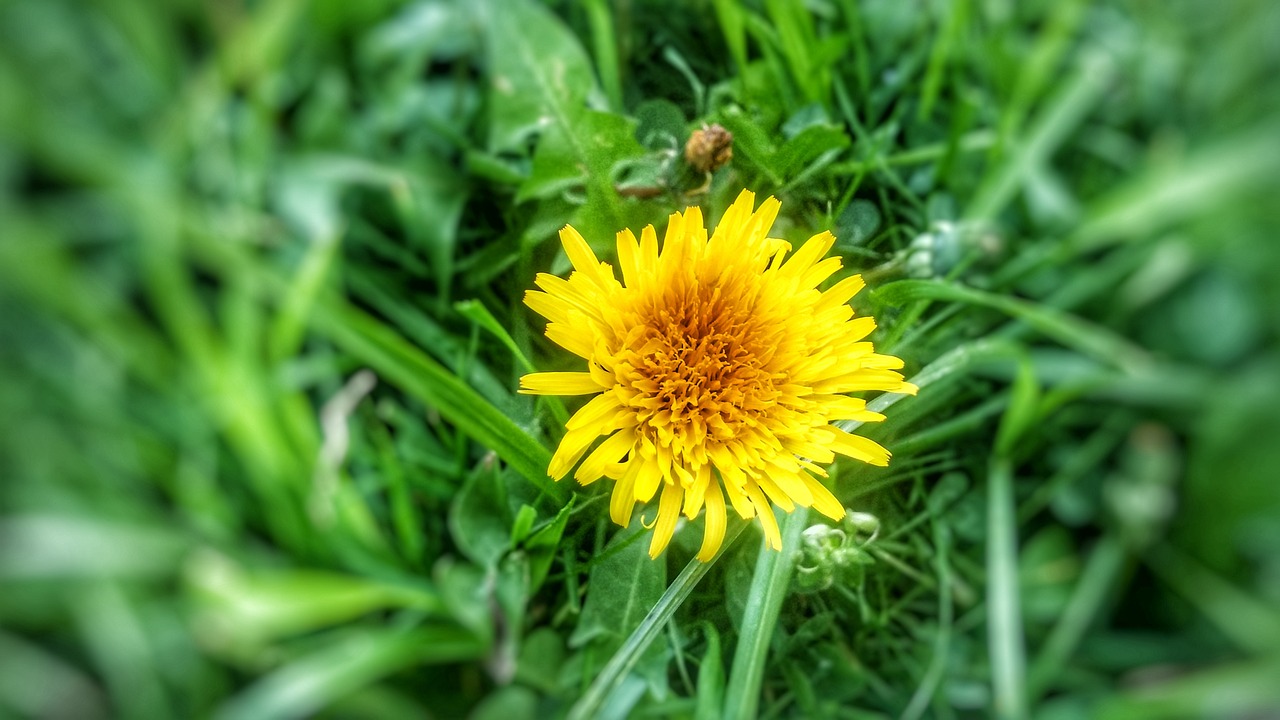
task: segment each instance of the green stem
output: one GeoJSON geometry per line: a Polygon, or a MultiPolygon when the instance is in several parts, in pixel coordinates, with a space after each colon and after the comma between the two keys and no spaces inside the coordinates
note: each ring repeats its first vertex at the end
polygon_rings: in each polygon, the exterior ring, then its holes
{"type": "Polygon", "coordinates": [[[799,548],[800,535],[806,525],[809,509],[798,507],[787,515],[782,524],[782,551],[775,551],[766,544],[761,546],[744,612],[742,628],[734,658],[726,693],[725,718],[733,720],[754,718],[757,713],[766,659],[783,600],[786,596],[795,558],[799,548]]]}

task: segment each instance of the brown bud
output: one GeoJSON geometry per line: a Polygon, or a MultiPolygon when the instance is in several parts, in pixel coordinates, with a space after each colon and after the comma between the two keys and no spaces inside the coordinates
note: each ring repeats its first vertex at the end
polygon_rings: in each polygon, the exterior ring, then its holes
{"type": "Polygon", "coordinates": [[[727,164],[732,158],[733,134],[719,124],[712,124],[692,133],[685,147],[685,159],[692,168],[699,172],[711,172],[727,164]]]}

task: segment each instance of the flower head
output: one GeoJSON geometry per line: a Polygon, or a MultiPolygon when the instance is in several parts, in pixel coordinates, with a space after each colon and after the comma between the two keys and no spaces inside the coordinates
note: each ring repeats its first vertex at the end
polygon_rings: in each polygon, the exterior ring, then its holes
{"type": "Polygon", "coordinates": [[[671,215],[660,252],[654,227],[645,227],[639,240],[627,229],[616,236],[621,282],[574,228],[566,226],[559,235],[575,270],[567,279],[540,273],[524,302],[550,321],[545,332],[551,340],[587,361],[587,371],[532,373],[521,378],[521,393],[595,396],[570,418],[547,472],[558,481],[577,465],[574,477],[585,486],[605,476],[613,480],[611,518],[627,526],[635,506],[661,494],[649,554],[656,558],[669,543],[681,510],[690,520],[706,509],[705,535],[698,558],[707,561],[719,550],[726,527],[726,500],[744,520],[759,516],[768,544],[780,550],[781,539],[772,503],[789,512],[799,503],[839,520],[847,511],[818,478],[837,453],[875,465],[886,465],[891,454],[877,443],[831,425],[838,420],[879,421],[885,418],[846,393],[866,391],[916,392],[897,371],[902,360],[877,353],[865,338],[875,327],[872,317],[856,317],[848,302],[864,285],[860,275],[846,277],[822,292],[817,287],[842,267],[839,258],[823,258],[836,239],[829,231],[813,236],[793,254],[788,243],[767,236],[781,204],[771,196],[754,211],[754,194],[744,190],[709,237],[698,207],[671,215]]]}

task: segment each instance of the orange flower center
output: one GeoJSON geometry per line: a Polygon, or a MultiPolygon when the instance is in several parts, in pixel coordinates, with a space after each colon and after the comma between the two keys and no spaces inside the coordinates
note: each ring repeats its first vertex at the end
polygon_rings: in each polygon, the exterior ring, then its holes
{"type": "Polygon", "coordinates": [[[704,285],[691,276],[670,285],[661,294],[636,310],[636,333],[629,334],[617,353],[614,369],[623,402],[637,413],[638,431],[658,445],[670,448],[677,457],[692,449],[698,465],[707,462],[700,447],[709,437],[721,445],[760,425],[760,421],[781,395],[775,384],[778,378],[769,368],[777,346],[767,341],[777,334],[767,332],[748,295],[740,284],[725,287],[704,285]]]}

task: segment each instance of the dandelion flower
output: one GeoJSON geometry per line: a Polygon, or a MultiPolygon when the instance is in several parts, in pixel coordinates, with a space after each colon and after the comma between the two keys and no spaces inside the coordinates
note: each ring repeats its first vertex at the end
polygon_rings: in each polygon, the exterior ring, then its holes
{"type": "Polygon", "coordinates": [[[781,204],[771,196],[754,210],[754,193],[743,191],[709,238],[699,207],[671,215],[661,250],[653,226],[645,227],[638,241],[629,229],[616,235],[621,282],[571,225],[559,233],[574,270],[567,279],[539,273],[524,302],[548,320],[547,337],[587,362],[587,371],[532,373],[521,378],[521,393],[595,396],[568,420],[565,434],[549,465],[548,474],[559,481],[571,471],[584,486],[606,477],[614,481],[610,506],[612,520],[626,527],[636,505],[660,495],[649,555],[656,558],[668,545],[681,512],[692,520],[706,508],[705,535],[698,558],[706,562],[719,550],[725,531],[729,505],[744,519],[759,517],[768,545],[782,548],[773,503],[789,513],[798,504],[840,520],[847,511],[817,477],[838,453],[873,465],[886,466],[891,453],[877,443],[834,426],[835,420],[882,421],[884,415],[867,410],[865,401],[846,394],[861,391],[916,392],[897,371],[904,364],[896,357],[876,354],[866,338],[876,326],[872,317],[857,317],[847,302],[865,285],[859,275],[849,276],[821,292],[818,287],[842,266],[838,257],[824,258],[836,239],[829,231],[813,236],[793,254],[787,242],[767,237],[781,204]]]}

